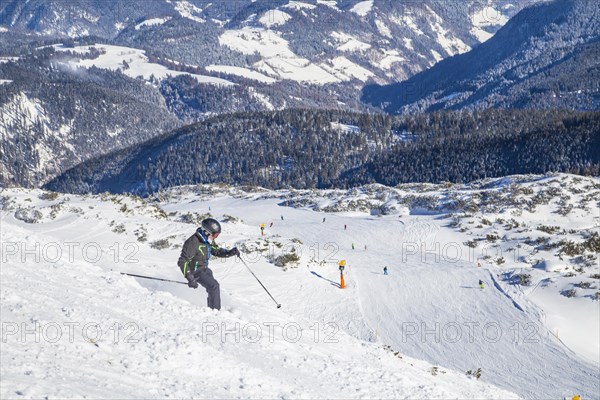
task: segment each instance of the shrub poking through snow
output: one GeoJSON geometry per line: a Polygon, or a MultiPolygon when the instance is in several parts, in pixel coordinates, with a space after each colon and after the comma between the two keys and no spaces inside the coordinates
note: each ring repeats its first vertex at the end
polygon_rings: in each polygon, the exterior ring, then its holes
{"type": "Polygon", "coordinates": [[[300,259],[299,257],[296,253],[293,249],[291,253],[287,253],[276,257],[270,257],[270,260],[273,264],[286,270],[288,266],[288,264],[296,264],[297,267],[297,263],[301,260],[300,259]]]}
{"type": "Polygon", "coordinates": [[[487,241],[492,243],[495,242],[500,239],[499,235],[495,234],[488,234],[486,235],[486,239],[487,241]]]}
{"type": "Polygon", "coordinates": [[[222,222],[229,223],[236,223],[243,222],[242,220],[236,217],[229,215],[223,215],[222,222]]]}
{"type": "Polygon", "coordinates": [[[154,241],[150,243],[150,247],[154,249],[161,250],[162,250],[166,249],[170,247],[170,243],[168,239],[159,239],[161,240],[154,241]]]}
{"type": "Polygon", "coordinates": [[[191,213],[189,212],[180,216],[179,221],[183,223],[194,224],[192,225],[200,226],[202,221],[207,218],[212,218],[211,214],[210,213],[204,214],[200,214],[196,212],[191,213]]]}
{"type": "Polygon", "coordinates": [[[476,369],[478,370],[468,370],[466,373],[467,376],[474,377],[477,379],[480,379],[482,372],[481,368],[476,369]]]}
{"type": "Polygon", "coordinates": [[[530,286],[532,282],[531,280],[531,276],[530,274],[526,274],[522,273],[524,274],[519,274],[515,276],[519,279],[519,284],[523,286],[530,286]]]}
{"type": "Polygon", "coordinates": [[[43,216],[41,212],[32,208],[19,208],[14,215],[15,218],[24,222],[32,224],[38,223],[43,216]]]}
{"type": "Polygon", "coordinates": [[[59,195],[59,193],[55,192],[43,192],[43,193],[39,195],[39,199],[43,200],[52,201],[57,199],[59,195]]]}
{"type": "Polygon", "coordinates": [[[562,229],[558,226],[551,226],[541,225],[537,227],[537,230],[550,234],[554,234],[560,231],[562,229]]]}
{"type": "Polygon", "coordinates": [[[125,225],[121,223],[122,224],[117,225],[112,228],[112,232],[120,234],[121,233],[125,233],[126,231],[125,225]]]}

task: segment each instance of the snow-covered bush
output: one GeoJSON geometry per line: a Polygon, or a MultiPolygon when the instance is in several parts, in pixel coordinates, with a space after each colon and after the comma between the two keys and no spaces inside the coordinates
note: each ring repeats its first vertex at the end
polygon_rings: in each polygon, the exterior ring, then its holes
{"type": "Polygon", "coordinates": [[[127,205],[128,204],[123,203],[119,210],[121,213],[125,214],[129,214],[133,213],[133,210],[130,210],[127,205]]]}
{"type": "Polygon", "coordinates": [[[575,285],[576,286],[582,289],[588,289],[592,288],[592,283],[590,282],[585,282],[581,281],[581,282],[575,285]]]}
{"type": "Polygon", "coordinates": [[[526,274],[525,273],[521,274],[517,274],[516,276],[519,281],[519,284],[523,286],[530,286],[532,282],[531,278],[532,278],[530,274],[526,274]]]}
{"type": "Polygon", "coordinates": [[[50,207],[51,211],[49,215],[49,216],[51,219],[55,219],[58,215],[58,214],[64,207],[63,203],[61,202],[62,203],[54,204],[50,207]]]}
{"type": "Polygon", "coordinates": [[[166,249],[170,247],[170,243],[168,239],[159,239],[161,240],[154,241],[150,243],[150,247],[154,249],[161,250],[166,249]]]}
{"type": "Polygon", "coordinates": [[[125,225],[121,223],[122,224],[117,225],[112,228],[112,232],[120,234],[126,232],[126,230],[125,225]]]}
{"type": "Polygon", "coordinates": [[[478,370],[468,370],[466,373],[467,376],[474,377],[477,379],[480,379],[482,372],[481,368],[476,369],[478,370]]]}
{"type": "Polygon", "coordinates": [[[15,200],[8,196],[0,196],[0,210],[2,210],[9,211],[13,209],[15,202],[15,200]]]}
{"type": "Polygon", "coordinates": [[[196,212],[190,213],[189,211],[188,213],[181,215],[179,219],[180,222],[191,224],[198,226],[200,226],[202,221],[207,218],[212,218],[212,215],[210,213],[200,214],[196,212]]]}
{"type": "Polygon", "coordinates": [[[465,245],[471,248],[476,248],[477,246],[477,242],[475,240],[471,240],[471,241],[464,242],[464,246],[465,245]]]}
{"type": "Polygon", "coordinates": [[[238,223],[243,222],[241,219],[230,215],[223,215],[222,222],[229,223],[238,223]]]}
{"type": "Polygon", "coordinates": [[[486,236],[486,239],[487,241],[492,243],[495,242],[500,239],[499,235],[495,233],[491,234],[487,234],[486,236]]]}
{"type": "Polygon", "coordinates": [[[134,231],[134,233],[136,236],[138,241],[143,243],[147,241],[147,233],[144,227],[142,227],[134,231]]]}
{"type": "Polygon", "coordinates": [[[593,232],[587,239],[585,242],[585,247],[586,247],[588,251],[595,253],[600,253],[600,236],[597,232],[593,232]]]}
{"type": "Polygon", "coordinates": [[[51,192],[44,192],[38,196],[39,198],[39,199],[43,200],[52,201],[57,199],[59,195],[59,193],[50,191],[51,192]]]}
{"type": "Polygon", "coordinates": [[[577,244],[572,241],[562,241],[561,244],[561,248],[559,252],[559,254],[565,254],[568,256],[573,257],[577,255],[582,254],[584,250],[584,248],[581,244],[577,244]]]}
{"type": "Polygon", "coordinates": [[[297,255],[295,251],[291,251],[293,252],[288,253],[275,257],[273,256],[269,257],[269,261],[270,261],[275,265],[284,269],[287,269],[288,264],[297,267],[297,265],[300,260],[299,256],[297,255]]]}
{"type": "Polygon", "coordinates": [[[26,223],[39,223],[43,215],[40,211],[30,208],[25,209],[20,207],[14,214],[15,218],[22,221],[26,223]]]}
{"type": "Polygon", "coordinates": [[[537,230],[550,234],[554,234],[560,231],[562,229],[558,226],[551,226],[541,225],[537,227],[537,230]]]}

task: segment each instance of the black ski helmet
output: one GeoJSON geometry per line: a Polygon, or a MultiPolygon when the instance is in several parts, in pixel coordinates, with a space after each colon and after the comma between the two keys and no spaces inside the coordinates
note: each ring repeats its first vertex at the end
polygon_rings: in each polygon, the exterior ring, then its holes
{"type": "Polygon", "coordinates": [[[201,227],[204,232],[208,235],[217,235],[221,233],[221,227],[220,223],[216,220],[212,218],[207,218],[202,221],[201,227]]]}

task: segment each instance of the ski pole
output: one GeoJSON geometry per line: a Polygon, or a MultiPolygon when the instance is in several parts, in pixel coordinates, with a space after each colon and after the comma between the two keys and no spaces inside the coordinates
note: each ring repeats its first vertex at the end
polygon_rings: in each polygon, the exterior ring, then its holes
{"type": "Polygon", "coordinates": [[[146,276],[141,275],[133,274],[128,273],[120,272],[120,274],[129,276],[147,279],[161,281],[176,283],[183,284],[187,285],[189,283],[184,282],[166,279],[146,276]]]}
{"type": "Polygon", "coordinates": [[[242,258],[238,254],[238,257],[242,262],[244,265],[250,272],[263,288],[276,304],[277,306],[277,308],[281,308],[281,304],[276,301],[266,288],[253,272],[242,258]]]}

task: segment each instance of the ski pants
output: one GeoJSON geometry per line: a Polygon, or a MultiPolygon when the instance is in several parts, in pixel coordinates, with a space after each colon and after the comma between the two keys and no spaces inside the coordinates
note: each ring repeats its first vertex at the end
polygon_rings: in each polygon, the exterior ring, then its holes
{"type": "Polygon", "coordinates": [[[218,281],[214,278],[212,270],[207,267],[198,269],[194,272],[194,276],[197,282],[206,289],[207,293],[208,293],[207,304],[209,308],[214,309],[220,310],[221,306],[220,291],[220,286],[218,281]]]}

